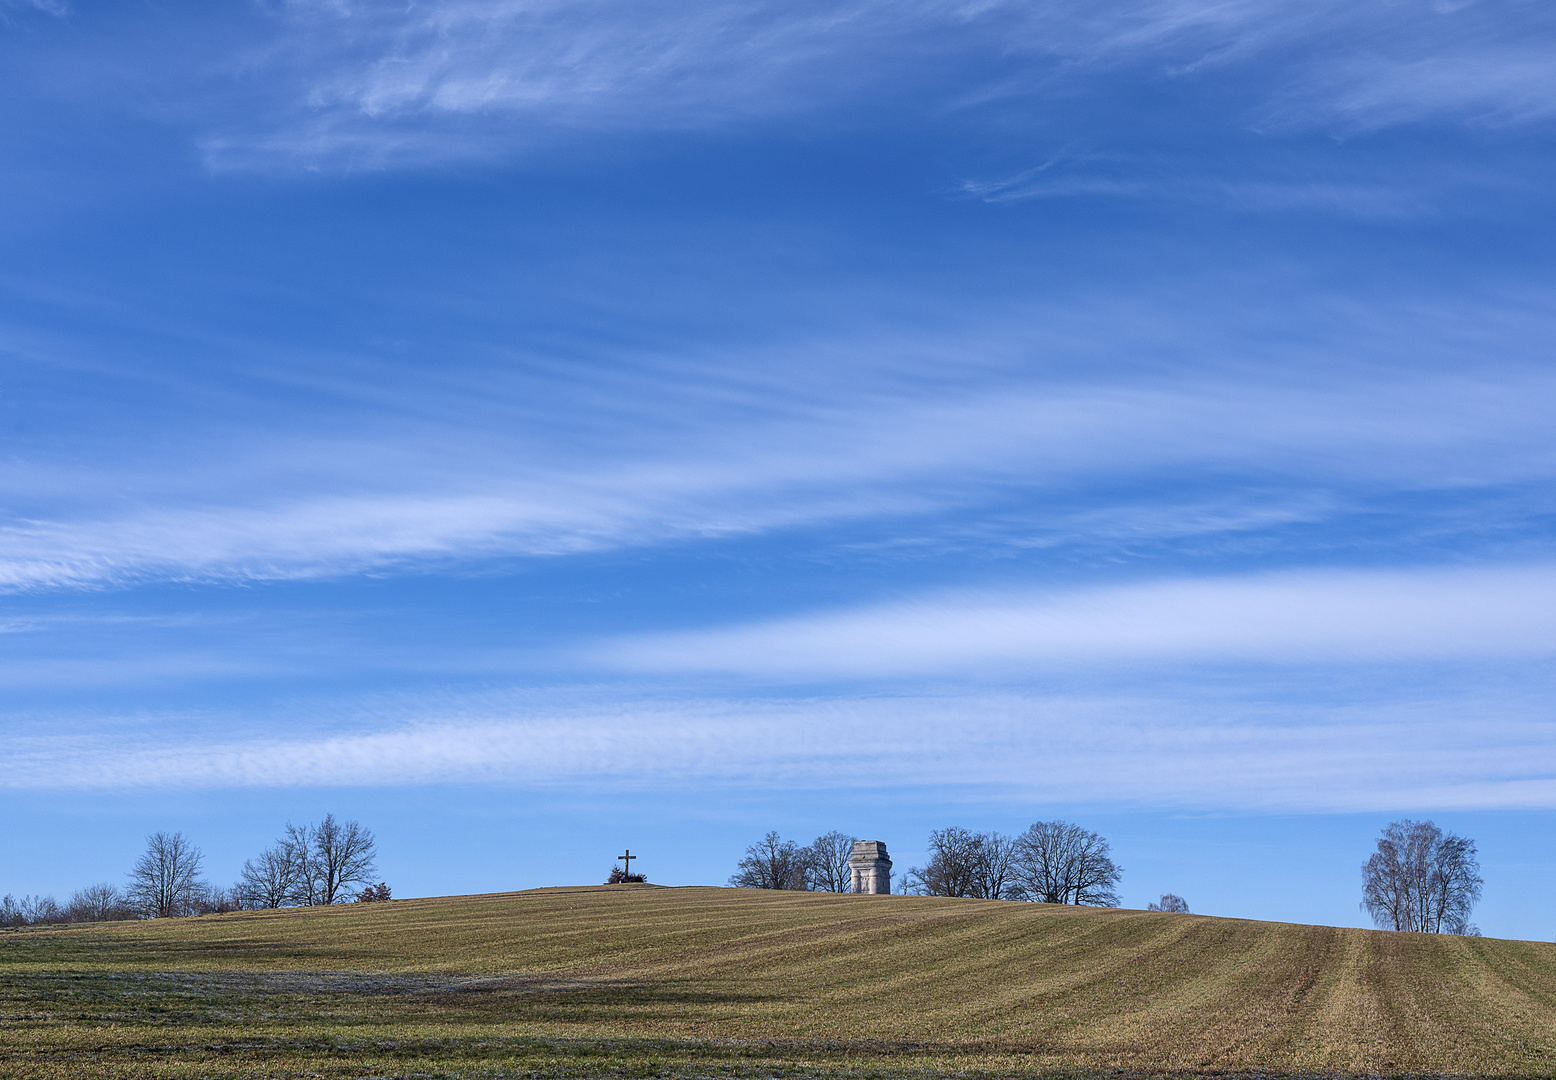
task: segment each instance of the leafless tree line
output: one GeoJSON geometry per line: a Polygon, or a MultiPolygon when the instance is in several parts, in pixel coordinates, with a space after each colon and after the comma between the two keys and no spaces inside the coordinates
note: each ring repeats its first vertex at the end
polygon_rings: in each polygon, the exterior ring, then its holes
{"type": "Polygon", "coordinates": [[[376,852],[373,834],[354,821],[339,822],[329,813],[318,825],[294,826],[289,823],[276,844],[245,864],[239,881],[228,888],[213,885],[202,877],[203,852],[180,832],[158,832],[148,836],[146,849],[133,865],[124,888],[106,882],[77,891],[64,906],[50,896],[0,897],[0,926],[10,927],[142,918],[168,918],[227,911],[335,904],[350,901],[377,901],[391,898],[387,883],[371,884],[376,852]],[[353,894],[353,885],[367,886],[353,894]]]}
{"type": "Polygon", "coordinates": [[[741,888],[805,890],[840,893],[850,891],[852,876],[847,862],[857,838],[834,830],[818,837],[810,844],[802,847],[793,841],[783,840],[776,831],[770,831],[761,841],[748,847],[728,883],[741,888]]]}
{"type": "Polygon", "coordinates": [[[958,827],[931,831],[929,839],[930,859],[924,867],[914,867],[907,870],[902,891],[924,895],[992,899],[1014,899],[1017,888],[1015,874],[1016,840],[995,832],[977,833],[958,827]]]}
{"type": "Polygon", "coordinates": [[[1113,861],[1106,839],[1079,826],[1058,820],[1035,823],[1018,836],[1006,836],[996,832],[976,833],[956,826],[931,832],[929,839],[930,858],[926,866],[909,869],[904,890],[925,895],[1014,900],[1113,907],[1120,903],[1115,890],[1123,871],[1113,861]]]}
{"type": "Polygon", "coordinates": [[[236,909],[240,904],[233,891],[213,886],[200,878],[201,851],[180,833],[159,832],[147,837],[147,848],[132,867],[125,888],[105,882],[76,891],[67,904],[61,905],[52,897],[24,897],[18,902],[8,896],[0,901],[0,925],[19,926],[181,916],[236,909]]]}
{"type": "MultiPolygon", "coordinates": [[[[928,895],[1115,906],[1120,902],[1114,889],[1123,871],[1112,862],[1107,841],[1098,835],[1062,821],[1036,823],[1017,838],[953,827],[931,832],[929,843],[931,856],[926,866],[908,870],[905,891],[928,895]]],[[[804,847],[773,832],[748,848],[729,884],[747,888],[849,892],[852,883],[848,859],[856,838],[838,831],[829,832],[804,847]]]]}
{"type": "Polygon", "coordinates": [[[63,906],[52,896],[26,895],[19,898],[8,894],[0,899],[0,926],[11,927],[104,921],[137,917],[123,892],[116,885],[104,883],[76,891],[63,906]]]}
{"type": "Polygon", "coordinates": [[[1479,930],[1468,920],[1483,888],[1474,840],[1441,831],[1433,822],[1405,819],[1388,824],[1377,842],[1377,849],[1363,866],[1363,907],[1382,929],[1479,936],[1479,930]]]}

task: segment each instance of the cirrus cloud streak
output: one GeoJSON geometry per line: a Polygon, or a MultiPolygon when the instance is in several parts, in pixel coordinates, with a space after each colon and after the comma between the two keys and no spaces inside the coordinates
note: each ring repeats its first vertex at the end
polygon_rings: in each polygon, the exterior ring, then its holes
{"type": "Polygon", "coordinates": [[[728,786],[774,792],[817,789],[935,787],[949,798],[1012,798],[1022,803],[1330,812],[1409,807],[1556,807],[1556,755],[1546,734],[1549,702],[1471,696],[1326,706],[1228,698],[1209,689],[1189,696],[1087,696],[992,694],[813,699],[641,701],[588,710],[470,702],[447,719],[425,716],[380,730],[265,738],[126,742],[85,736],[17,738],[0,755],[0,786],[16,789],[71,790],[400,787],[420,784],[475,783],[540,790],[608,785],[613,789],[706,790],[728,786]]]}
{"type": "Polygon", "coordinates": [[[1334,663],[1541,657],[1556,655],[1556,566],[1420,569],[1404,571],[1307,571],[1237,577],[1187,579],[1058,591],[1023,589],[936,595],[900,602],[711,630],[621,639],[591,651],[589,658],[618,668],[649,673],[714,673],[807,681],[914,676],[961,677],[1048,671],[1076,665],[1191,662],[1334,663]]]}
{"type": "MultiPolygon", "coordinates": [[[[1032,96],[1063,102],[1099,93],[1096,77],[1136,67],[1154,78],[1188,80],[1227,75],[1243,98],[1249,65],[1261,64],[1253,111],[1264,126],[1325,127],[1353,131],[1427,119],[1481,125],[1542,122],[1556,112],[1556,84],[1540,61],[1556,32],[1535,4],[1303,3],[1292,0],[1119,0],[1030,4],[941,0],[819,0],[788,4],[719,0],[695,5],[587,0],[439,0],[418,4],[294,0],[277,8],[276,39],[234,64],[243,81],[269,90],[215,123],[202,143],[214,168],[383,167],[535,150],[558,131],[717,130],[769,119],[905,100],[915,102],[1017,101],[1032,96]]],[[[1247,111],[1222,118],[1234,126],[1249,122],[1247,111]]]]}
{"type": "MultiPolygon", "coordinates": [[[[367,429],[357,441],[273,442],[264,456],[241,446],[242,458],[218,470],[219,446],[186,455],[207,465],[168,476],[140,475],[123,483],[157,489],[130,512],[100,517],[105,498],[0,525],[0,587],[79,587],[139,580],[297,580],[463,559],[544,556],[870,519],[939,514],[997,502],[1012,491],[1055,497],[1078,485],[1123,481],[1171,488],[1178,476],[1212,475],[1245,491],[1282,490],[1298,517],[1343,492],[1369,496],[1381,491],[1463,491],[1542,480],[1556,473],[1552,412],[1556,384],[1543,372],[1515,369],[1474,378],[1393,373],[1293,383],[1247,373],[1138,380],[1132,384],[1007,379],[959,394],[887,382],[853,388],[823,404],[775,397],[763,416],[727,420],[715,414],[671,437],[659,435],[657,460],[631,444],[606,450],[554,445],[538,456],[531,440],[451,422],[392,446],[367,429]],[[206,474],[219,477],[222,490],[177,489],[206,474]],[[320,462],[304,486],[294,475],[297,460],[320,462]],[[223,497],[234,487],[245,492],[241,503],[223,497]]],[[[75,484],[54,471],[47,486],[64,493],[113,487],[115,466],[105,464],[75,484]]],[[[27,483],[23,470],[12,470],[15,488],[27,483]]]]}

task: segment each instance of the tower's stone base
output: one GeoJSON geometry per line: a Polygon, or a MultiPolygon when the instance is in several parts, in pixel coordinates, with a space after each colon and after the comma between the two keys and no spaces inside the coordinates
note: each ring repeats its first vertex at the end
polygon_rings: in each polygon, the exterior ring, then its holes
{"type": "Polygon", "coordinates": [[[854,844],[849,860],[852,882],[850,892],[858,894],[889,894],[891,890],[891,862],[884,843],[879,841],[859,841],[854,844]]]}

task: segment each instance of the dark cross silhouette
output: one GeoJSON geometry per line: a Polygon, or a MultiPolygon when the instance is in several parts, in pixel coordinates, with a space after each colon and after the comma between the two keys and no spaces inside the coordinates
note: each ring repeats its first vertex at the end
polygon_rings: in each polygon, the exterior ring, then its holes
{"type": "Polygon", "coordinates": [[[638,856],[634,856],[630,853],[630,849],[625,849],[625,853],[617,858],[623,859],[624,871],[624,877],[630,875],[630,861],[635,858],[639,858],[638,856]]]}

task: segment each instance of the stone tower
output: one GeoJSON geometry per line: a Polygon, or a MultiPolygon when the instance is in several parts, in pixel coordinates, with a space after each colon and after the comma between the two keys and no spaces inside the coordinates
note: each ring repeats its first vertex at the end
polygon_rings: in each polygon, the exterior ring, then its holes
{"type": "Polygon", "coordinates": [[[884,843],[879,841],[859,841],[854,844],[849,860],[852,881],[851,892],[858,894],[887,894],[891,893],[890,882],[891,862],[884,843]]]}

